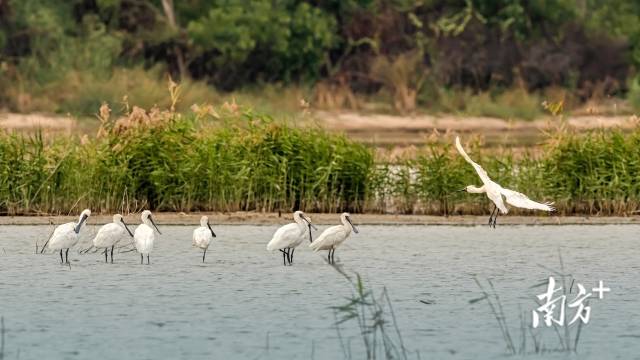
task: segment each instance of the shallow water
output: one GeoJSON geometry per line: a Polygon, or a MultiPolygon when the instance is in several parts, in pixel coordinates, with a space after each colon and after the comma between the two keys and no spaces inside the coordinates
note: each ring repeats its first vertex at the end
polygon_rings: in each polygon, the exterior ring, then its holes
{"type": "MultiPolygon", "coordinates": [[[[52,229],[47,226],[1,226],[0,231],[0,314],[6,318],[6,359],[168,359],[272,359],[344,359],[330,306],[343,305],[351,291],[347,282],[318,255],[305,248],[297,249],[293,267],[282,267],[282,257],[264,249],[276,226],[214,226],[218,236],[203,265],[200,252],[190,247],[191,227],[162,227],[163,234],[151,256],[151,266],[140,265],[136,252],[115,254],[115,264],[105,264],[101,253],[82,255],[70,251],[71,267],[60,265],[58,254],[34,255],[35,239],[45,239],[52,229]]],[[[640,226],[500,226],[495,230],[484,227],[364,226],[336,252],[336,258],[347,271],[356,271],[364,277],[366,286],[378,291],[387,286],[410,359],[420,358],[491,359],[507,355],[500,331],[485,302],[468,303],[481,294],[472,276],[491,278],[503,302],[515,341],[519,338],[518,306],[530,314],[534,307],[534,297],[545,290],[529,288],[552,274],[538,264],[559,269],[557,251],[561,248],[566,268],[590,290],[601,279],[611,290],[602,300],[590,299],[591,321],[583,330],[577,355],[568,358],[639,358],[640,345],[640,247],[637,240],[640,226]]],[[[343,340],[351,346],[355,358],[364,358],[355,323],[343,324],[343,340]]],[[[549,348],[556,347],[557,339],[550,328],[544,335],[549,348]]],[[[90,226],[83,230],[85,240],[98,228],[90,226]]],[[[544,358],[567,358],[566,354],[547,354],[544,358]]]]}

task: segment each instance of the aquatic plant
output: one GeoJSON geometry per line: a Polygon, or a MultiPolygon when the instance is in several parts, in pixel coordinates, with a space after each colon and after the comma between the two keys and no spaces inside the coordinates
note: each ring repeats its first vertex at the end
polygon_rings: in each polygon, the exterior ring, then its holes
{"type": "Polygon", "coordinates": [[[351,288],[351,296],[345,304],[332,307],[334,311],[336,329],[345,358],[351,359],[351,352],[350,345],[345,344],[340,328],[342,324],[349,322],[356,322],[366,354],[366,359],[408,359],[407,352],[397,322],[391,301],[385,287],[378,295],[371,290],[366,288],[360,275],[355,272],[355,278],[346,273],[340,265],[333,264],[332,267],[347,280],[351,288]]]}
{"type": "MultiPolygon", "coordinates": [[[[519,342],[516,343],[505,314],[502,302],[491,280],[486,280],[488,287],[483,285],[475,276],[474,280],[482,293],[481,297],[470,300],[470,304],[485,301],[489,307],[492,315],[495,319],[509,354],[514,355],[532,353],[538,354],[546,352],[576,352],[578,347],[583,327],[583,322],[579,320],[577,326],[571,327],[567,324],[561,326],[552,321],[552,328],[558,340],[558,347],[548,348],[543,341],[543,329],[535,330],[531,324],[525,320],[531,313],[519,310],[520,331],[519,342]],[[534,350],[528,352],[527,345],[531,341],[534,350]]],[[[559,258],[560,270],[556,270],[540,265],[546,270],[551,272],[561,280],[562,290],[562,296],[566,297],[571,293],[575,279],[571,274],[565,272],[564,264],[560,250],[558,254],[559,258]]],[[[549,279],[543,281],[530,287],[530,289],[548,287],[549,279]]],[[[565,303],[563,303],[564,308],[559,310],[565,312],[567,308],[565,303]]],[[[537,306],[542,305],[536,302],[537,306]]]]}
{"type": "Polygon", "coordinates": [[[5,332],[4,317],[0,315],[0,360],[4,360],[5,338],[5,332]]]}

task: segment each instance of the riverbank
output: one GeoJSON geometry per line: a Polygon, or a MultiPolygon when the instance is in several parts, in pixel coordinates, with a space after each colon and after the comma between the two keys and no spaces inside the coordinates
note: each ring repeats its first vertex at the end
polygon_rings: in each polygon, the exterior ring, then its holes
{"type": "MultiPolygon", "coordinates": [[[[187,213],[165,212],[161,213],[154,213],[154,218],[158,224],[167,225],[198,225],[201,215],[208,215],[211,225],[274,225],[292,222],[290,214],[267,213],[245,212],[219,213],[187,213]]],[[[447,216],[407,215],[381,214],[352,214],[355,225],[452,225],[463,226],[486,225],[489,216],[447,216]]],[[[498,216],[498,225],[609,225],[640,224],[640,216],[621,217],[597,216],[510,216],[498,216]]],[[[59,224],[77,220],[77,216],[0,216],[0,225],[36,225],[59,224]]],[[[321,225],[337,224],[339,220],[339,214],[315,213],[308,213],[314,223],[321,225]]],[[[93,215],[87,223],[91,225],[100,225],[111,221],[111,216],[105,215],[93,215]]],[[[136,224],[140,222],[139,214],[131,214],[124,217],[127,223],[136,224]]]]}

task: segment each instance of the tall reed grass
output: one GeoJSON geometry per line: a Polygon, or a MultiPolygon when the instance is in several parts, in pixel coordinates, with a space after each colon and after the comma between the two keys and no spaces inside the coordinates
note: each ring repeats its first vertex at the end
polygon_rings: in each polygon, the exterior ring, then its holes
{"type": "Polygon", "coordinates": [[[247,113],[226,124],[215,126],[201,122],[195,116],[184,116],[171,112],[150,111],[134,108],[127,117],[116,122],[105,121],[97,137],[92,139],[56,138],[46,141],[40,133],[30,137],[6,134],[0,135],[0,213],[11,214],[53,213],[64,214],[86,207],[99,212],[134,211],[143,207],[164,211],[214,210],[224,211],[247,210],[273,211],[297,208],[328,212],[344,210],[363,211],[368,189],[368,178],[374,163],[372,152],[364,146],[314,128],[299,129],[279,124],[268,118],[247,113]]]}
{"type": "MultiPolygon", "coordinates": [[[[323,212],[351,211],[358,212],[436,214],[485,214],[490,208],[485,197],[456,191],[470,184],[479,185],[480,181],[474,171],[451,146],[438,135],[427,139],[424,148],[413,158],[388,162],[376,160],[373,150],[339,135],[314,127],[295,127],[262,115],[241,111],[234,102],[217,110],[207,106],[194,107],[194,113],[182,114],[175,111],[179,89],[174,83],[169,110],[131,108],[125,104],[126,116],[113,120],[106,104],[100,110],[102,126],[95,137],[69,137],[0,133],[0,214],[68,214],[86,207],[98,212],[132,212],[144,207],[158,211],[289,211],[295,209],[323,212]]],[[[522,192],[539,201],[554,201],[559,214],[626,215],[635,213],[640,205],[640,151],[640,130],[597,130],[583,135],[558,129],[549,135],[541,151],[515,154],[506,148],[491,154],[480,150],[478,141],[466,145],[473,157],[503,186],[522,192]]],[[[527,213],[514,208],[514,213],[527,213]]]]}

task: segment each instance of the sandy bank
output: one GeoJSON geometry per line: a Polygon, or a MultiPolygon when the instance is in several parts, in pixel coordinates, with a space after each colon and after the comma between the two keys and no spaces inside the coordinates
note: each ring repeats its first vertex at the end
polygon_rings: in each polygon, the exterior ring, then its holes
{"type": "MultiPolygon", "coordinates": [[[[172,225],[194,225],[199,223],[200,216],[204,214],[208,215],[212,224],[237,225],[264,225],[283,224],[291,221],[291,214],[284,214],[280,217],[275,213],[235,212],[233,213],[157,213],[153,215],[159,224],[172,225]]],[[[466,226],[477,225],[486,225],[489,216],[451,216],[447,217],[439,216],[408,215],[368,214],[353,214],[354,223],[362,225],[460,225],[466,226]]],[[[498,225],[592,225],[615,224],[640,224],[640,217],[597,217],[575,216],[568,217],[548,216],[503,216],[498,218],[498,225]]],[[[76,220],[77,216],[0,216],[0,225],[39,225],[58,224],[76,220]]],[[[323,225],[330,224],[336,224],[339,220],[338,214],[309,214],[314,223],[323,225]]],[[[103,215],[94,215],[89,219],[89,224],[102,224],[111,221],[111,216],[103,215]]],[[[140,222],[139,214],[132,214],[125,216],[128,223],[136,224],[140,222]]]]}

